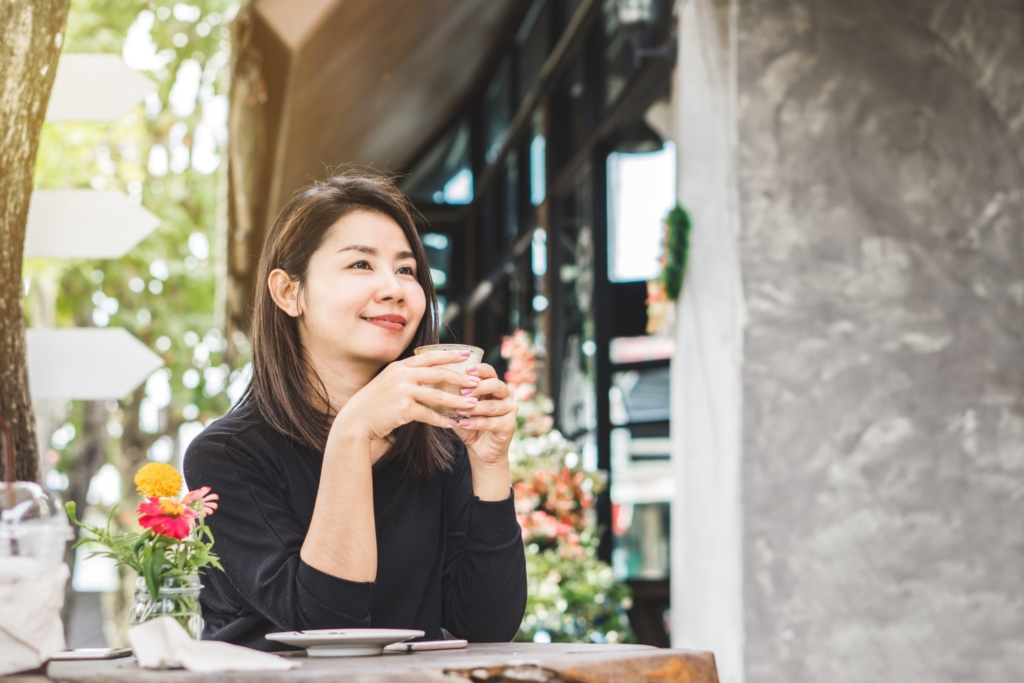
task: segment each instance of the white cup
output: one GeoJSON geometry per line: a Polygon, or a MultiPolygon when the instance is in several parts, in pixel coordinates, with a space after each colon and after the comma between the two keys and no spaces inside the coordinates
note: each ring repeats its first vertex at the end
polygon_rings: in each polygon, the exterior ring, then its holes
{"type": "MultiPolygon", "coordinates": [[[[484,352],[482,348],[460,344],[438,344],[419,347],[414,350],[415,355],[439,351],[443,352],[458,351],[470,351],[470,355],[465,361],[434,366],[435,367],[447,368],[455,371],[464,373],[468,367],[479,364],[482,360],[484,352]]],[[[465,416],[459,415],[454,408],[447,406],[431,405],[427,406],[442,416],[458,419],[465,416]]],[[[460,397],[463,386],[445,383],[424,386],[431,386],[460,397]]]]}

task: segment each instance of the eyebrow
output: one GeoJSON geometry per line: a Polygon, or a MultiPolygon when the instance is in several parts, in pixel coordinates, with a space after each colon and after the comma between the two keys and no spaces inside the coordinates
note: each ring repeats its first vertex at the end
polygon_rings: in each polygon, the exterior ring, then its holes
{"type": "MultiPolygon", "coordinates": [[[[339,253],[347,251],[356,251],[374,256],[378,255],[378,250],[372,247],[363,245],[350,245],[339,250],[339,253]]],[[[401,251],[396,254],[398,259],[410,258],[415,259],[415,254],[410,251],[401,251]]]]}

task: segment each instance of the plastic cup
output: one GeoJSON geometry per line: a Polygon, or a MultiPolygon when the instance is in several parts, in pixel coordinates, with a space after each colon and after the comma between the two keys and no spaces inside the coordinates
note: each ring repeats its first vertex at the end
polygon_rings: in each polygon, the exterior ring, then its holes
{"type": "MultiPolygon", "coordinates": [[[[468,367],[479,364],[482,360],[484,352],[482,348],[469,345],[457,344],[438,344],[419,347],[414,350],[415,355],[439,351],[445,352],[452,351],[469,351],[470,355],[465,361],[434,366],[450,369],[464,374],[468,367]]],[[[463,417],[456,412],[454,408],[448,406],[428,405],[428,407],[443,416],[457,419],[463,417]]],[[[462,386],[445,383],[439,383],[432,385],[427,385],[461,397],[462,386]]]]}

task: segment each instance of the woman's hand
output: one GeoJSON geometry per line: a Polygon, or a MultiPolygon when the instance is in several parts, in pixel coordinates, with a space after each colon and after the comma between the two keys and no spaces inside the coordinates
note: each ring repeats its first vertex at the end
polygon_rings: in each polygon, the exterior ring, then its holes
{"type": "Polygon", "coordinates": [[[467,369],[467,375],[480,378],[480,383],[475,387],[462,389],[462,393],[468,397],[479,399],[475,406],[456,409],[463,417],[453,429],[466,445],[469,452],[476,460],[485,465],[507,465],[509,448],[516,425],[518,407],[509,387],[500,379],[492,366],[482,363],[467,369]]]}
{"type": "Polygon", "coordinates": [[[435,366],[463,362],[469,354],[456,351],[447,351],[422,354],[391,363],[364,387],[354,394],[336,416],[333,429],[341,429],[363,435],[371,441],[382,439],[398,427],[413,421],[417,421],[443,428],[451,428],[456,422],[430,409],[427,405],[444,405],[455,410],[473,407],[477,402],[476,397],[455,395],[426,385],[447,383],[471,390],[483,382],[478,377],[435,366]]]}
{"type": "Polygon", "coordinates": [[[380,440],[402,425],[416,420],[448,429],[454,423],[426,406],[443,405],[455,410],[476,404],[476,399],[452,394],[423,385],[439,383],[448,383],[467,388],[475,387],[482,380],[436,365],[464,362],[469,353],[441,352],[420,355],[391,363],[365,386],[354,394],[337,414],[327,441],[317,498],[313,515],[300,555],[307,564],[330,575],[358,582],[374,581],[377,573],[377,550],[373,501],[372,466],[386,451],[380,440]]]}

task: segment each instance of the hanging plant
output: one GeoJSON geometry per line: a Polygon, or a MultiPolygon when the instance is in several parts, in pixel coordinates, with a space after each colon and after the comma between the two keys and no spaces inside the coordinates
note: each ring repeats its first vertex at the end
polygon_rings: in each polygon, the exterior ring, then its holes
{"type": "Polygon", "coordinates": [[[666,227],[664,245],[664,266],[660,280],[664,287],[665,294],[670,301],[678,301],[681,292],[686,270],[691,222],[688,214],[681,205],[677,204],[666,216],[665,223],[666,227]]]}

